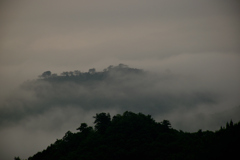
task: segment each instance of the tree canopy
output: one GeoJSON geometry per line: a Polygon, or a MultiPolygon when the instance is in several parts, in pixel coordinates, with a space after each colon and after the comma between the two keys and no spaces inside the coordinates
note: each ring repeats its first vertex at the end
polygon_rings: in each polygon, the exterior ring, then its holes
{"type": "Polygon", "coordinates": [[[82,72],[78,70],[70,71],[65,71],[58,75],[55,73],[50,72],[52,71],[46,71],[39,75],[40,80],[53,81],[57,82],[56,81],[62,82],[60,81],[69,81],[82,82],[92,80],[97,80],[97,81],[105,79],[110,77],[114,75],[115,74],[121,75],[122,74],[126,75],[127,74],[140,74],[144,73],[143,70],[134,68],[131,68],[126,65],[122,64],[118,64],[120,65],[114,66],[110,65],[110,66],[106,68],[102,71],[97,72],[95,68],[91,68],[87,71],[89,72],[82,72]]]}
{"type": "MultiPolygon", "coordinates": [[[[202,131],[201,128],[198,132],[190,133],[176,130],[172,128],[171,124],[168,120],[164,120],[161,122],[157,122],[149,115],[145,115],[141,113],[135,113],[127,111],[122,114],[115,115],[112,119],[109,113],[98,113],[92,118],[95,118],[94,124],[95,124],[94,128],[82,122],[76,134],[69,131],[60,139],[43,150],[28,158],[28,160],[51,160],[55,159],[62,160],[82,160],[109,159],[120,160],[128,158],[133,159],[182,159],[186,160],[195,159],[233,159],[237,154],[239,149],[235,147],[240,143],[240,122],[234,124],[232,120],[226,124],[226,126],[214,132],[212,131],[202,131]]],[[[15,157],[15,159],[20,159],[19,157],[15,157]]]]}

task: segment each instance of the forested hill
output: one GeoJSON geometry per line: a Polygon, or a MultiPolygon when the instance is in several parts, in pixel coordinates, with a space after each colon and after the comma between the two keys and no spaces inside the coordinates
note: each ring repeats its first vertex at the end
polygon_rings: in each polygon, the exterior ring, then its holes
{"type": "Polygon", "coordinates": [[[71,71],[67,71],[63,72],[59,75],[50,71],[46,71],[42,73],[39,77],[39,80],[51,81],[55,82],[74,81],[78,83],[85,82],[99,81],[109,79],[109,80],[118,79],[121,77],[123,78],[126,76],[129,78],[130,75],[134,76],[141,75],[145,72],[141,69],[131,68],[124,64],[118,64],[120,65],[114,66],[110,65],[110,66],[106,68],[102,71],[97,72],[95,68],[91,68],[88,72],[82,72],[78,70],[71,71]]]}
{"type": "MultiPolygon", "coordinates": [[[[141,113],[136,114],[132,112],[126,111],[122,115],[118,114],[112,117],[107,113],[102,113],[96,114],[94,124],[95,124],[94,128],[83,123],[77,128],[78,132],[76,134],[69,131],[61,138],[41,152],[39,152],[33,156],[28,158],[28,160],[104,160],[143,159],[182,159],[186,160],[201,159],[232,159],[237,156],[239,150],[240,138],[240,122],[235,124],[231,121],[217,131],[204,131],[200,130],[194,133],[179,131],[173,128],[168,120],[164,120],[161,122],[157,122],[149,115],[145,115],[141,113]]],[[[15,157],[16,160],[20,157],[15,157]]]]}

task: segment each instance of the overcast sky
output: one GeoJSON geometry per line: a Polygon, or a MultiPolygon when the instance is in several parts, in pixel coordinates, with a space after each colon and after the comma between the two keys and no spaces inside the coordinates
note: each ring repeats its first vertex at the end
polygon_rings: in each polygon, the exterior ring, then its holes
{"type": "MultiPolygon", "coordinates": [[[[1,0],[0,5],[0,111],[0,160],[11,160],[15,156],[27,158],[47,147],[58,138],[62,138],[68,130],[74,131],[83,121],[92,126],[94,114],[101,112],[109,112],[113,115],[128,110],[152,115],[158,122],[168,118],[174,128],[186,131],[196,131],[201,128],[205,130],[215,130],[231,119],[235,122],[240,121],[240,2],[236,0],[203,0],[199,1],[187,0],[117,0],[94,0],[90,1],[80,0],[43,0],[39,1],[25,0],[1,0]],[[94,89],[88,86],[66,83],[56,85],[52,83],[42,83],[34,81],[39,75],[48,70],[59,74],[64,71],[70,71],[79,70],[86,73],[91,67],[101,71],[111,65],[116,66],[121,63],[125,64],[132,68],[142,69],[148,72],[137,76],[129,75],[124,75],[121,83],[114,81],[109,85],[107,81],[93,83],[94,89]],[[86,96],[89,101],[81,97],[86,96]]],[[[120,75],[114,75],[114,79],[118,79],[120,75]]]]}

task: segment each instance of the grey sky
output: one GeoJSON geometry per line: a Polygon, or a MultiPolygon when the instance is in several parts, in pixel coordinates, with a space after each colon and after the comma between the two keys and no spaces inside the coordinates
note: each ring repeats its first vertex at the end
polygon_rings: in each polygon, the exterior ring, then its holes
{"type": "MultiPolygon", "coordinates": [[[[61,138],[67,130],[74,130],[82,122],[92,122],[92,117],[96,112],[109,111],[113,115],[126,109],[121,107],[105,108],[98,108],[93,105],[88,110],[83,107],[77,107],[78,100],[73,104],[63,104],[51,103],[49,109],[45,109],[50,101],[54,101],[51,88],[44,85],[47,97],[34,97],[38,91],[33,89],[41,84],[36,84],[29,90],[19,87],[24,81],[36,79],[38,75],[48,70],[59,74],[64,71],[71,71],[75,70],[86,71],[90,68],[95,68],[98,72],[111,65],[126,64],[132,67],[149,71],[148,76],[142,76],[141,80],[134,79],[134,83],[127,83],[123,85],[130,87],[132,92],[138,93],[130,102],[134,105],[139,97],[149,95],[148,102],[152,98],[154,104],[158,104],[159,97],[168,105],[174,106],[172,111],[156,113],[154,118],[158,120],[167,119],[171,121],[174,127],[184,130],[194,131],[199,128],[214,129],[231,118],[236,121],[240,120],[237,115],[240,111],[239,107],[240,103],[240,28],[240,3],[236,0],[203,0],[199,1],[185,0],[153,0],[147,1],[139,0],[117,1],[107,0],[95,1],[73,0],[68,1],[62,0],[44,0],[38,1],[24,0],[20,1],[12,0],[2,0],[0,4],[0,80],[1,87],[0,98],[1,121],[9,121],[9,125],[0,125],[0,159],[10,160],[15,156],[26,158],[54,142],[57,138],[61,138]],[[24,113],[26,107],[35,106],[28,114],[24,113]],[[17,108],[20,112],[19,117],[15,117],[17,108]],[[4,114],[6,103],[9,111],[4,114]],[[183,104],[191,104],[192,109],[183,104]],[[11,117],[19,121],[10,121],[11,117]],[[213,101],[206,104],[206,99],[213,101]],[[140,84],[145,87],[140,88],[140,84]]],[[[120,84],[114,89],[99,85],[96,90],[105,94],[110,100],[112,95],[119,93],[127,93],[120,84]]],[[[97,99],[101,94],[83,86],[84,92],[78,93],[81,95],[87,92],[97,99]]],[[[153,109],[133,107],[134,112],[140,110],[146,113],[155,113],[153,109]]],[[[68,90],[63,85],[61,89],[70,94],[75,90],[68,90]]],[[[25,82],[26,86],[32,86],[32,82],[25,82]]],[[[56,90],[57,95],[61,98],[60,91],[56,90]]],[[[66,96],[65,103],[69,102],[66,96]]],[[[42,94],[44,88],[40,88],[42,94]]],[[[117,99],[121,95],[116,95],[117,99]]]]}

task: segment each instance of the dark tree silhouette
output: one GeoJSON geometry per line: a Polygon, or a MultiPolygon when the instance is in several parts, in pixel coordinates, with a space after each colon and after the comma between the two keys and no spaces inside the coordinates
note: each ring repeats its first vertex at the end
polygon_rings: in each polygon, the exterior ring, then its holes
{"type": "Polygon", "coordinates": [[[47,78],[51,76],[51,71],[45,71],[45,73],[44,71],[40,77],[45,78],[47,78]]]}
{"type": "Polygon", "coordinates": [[[230,124],[230,127],[233,127],[233,121],[231,119],[229,126],[230,124]]]}
{"type": "Polygon", "coordinates": [[[80,127],[76,129],[82,131],[86,129],[88,125],[85,123],[81,123],[80,127]]]}
{"type": "MultiPolygon", "coordinates": [[[[69,131],[61,138],[41,152],[39,152],[32,157],[29,157],[28,160],[70,160],[74,159],[79,160],[91,160],[100,159],[111,160],[134,159],[143,160],[147,159],[156,160],[163,159],[167,160],[178,159],[190,160],[195,159],[199,160],[206,159],[235,159],[238,155],[238,146],[240,142],[240,122],[235,124],[231,121],[227,128],[222,128],[216,132],[198,130],[198,132],[190,133],[176,130],[172,128],[171,124],[168,120],[164,120],[160,123],[156,122],[150,115],[145,115],[141,113],[136,114],[132,112],[127,111],[122,114],[113,115],[112,121],[110,114],[102,113],[96,114],[94,124],[95,122],[95,131],[85,123],[81,123],[80,127],[76,129],[81,132],[73,133],[69,131]]],[[[15,157],[14,160],[20,160],[20,157],[15,157]]]]}
{"type": "Polygon", "coordinates": [[[14,160],[22,160],[18,157],[14,157],[14,160]]]}
{"type": "Polygon", "coordinates": [[[111,121],[111,117],[109,113],[105,114],[107,113],[102,113],[98,114],[95,114],[97,115],[92,118],[95,118],[94,125],[95,123],[95,129],[101,133],[104,133],[109,125],[110,125],[111,121]]]}
{"type": "Polygon", "coordinates": [[[162,126],[166,129],[170,129],[171,127],[171,123],[167,120],[163,120],[161,123],[162,126]]]}

